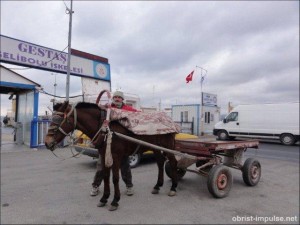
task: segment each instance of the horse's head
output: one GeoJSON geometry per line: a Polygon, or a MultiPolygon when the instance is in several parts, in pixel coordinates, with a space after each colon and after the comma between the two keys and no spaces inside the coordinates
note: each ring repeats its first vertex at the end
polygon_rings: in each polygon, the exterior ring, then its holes
{"type": "Polygon", "coordinates": [[[90,103],[80,102],[72,106],[67,102],[55,104],[53,108],[54,110],[51,123],[47,134],[45,139],[45,143],[46,147],[52,151],[57,147],[57,144],[61,142],[68,134],[76,129],[80,130],[91,138],[95,135],[99,134],[98,132],[102,124],[106,117],[106,110],[103,109],[96,104],[90,103]]]}
{"type": "Polygon", "coordinates": [[[57,144],[61,142],[70,132],[74,130],[76,125],[74,119],[74,117],[70,115],[73,114],[74,108],[72,108],[70,104],[69,106],[68,100],[63,103],[57,103],[53,108],[53,113],[52,120],[49,127],[48,132],[45,139],[45,146],[52,151],[57,147],[57,144]]]}

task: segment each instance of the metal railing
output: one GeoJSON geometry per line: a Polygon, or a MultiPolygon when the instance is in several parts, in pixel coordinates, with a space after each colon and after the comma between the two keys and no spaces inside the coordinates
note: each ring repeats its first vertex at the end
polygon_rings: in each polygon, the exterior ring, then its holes
{"type": "Polygon", "coordinates": [[[192,122],[187,122],[175,121],[173,122],[179,125],[180,125],[181,129],[180,133],[181,132],[183,133],[194,134],[194,123],[192,122]]]}

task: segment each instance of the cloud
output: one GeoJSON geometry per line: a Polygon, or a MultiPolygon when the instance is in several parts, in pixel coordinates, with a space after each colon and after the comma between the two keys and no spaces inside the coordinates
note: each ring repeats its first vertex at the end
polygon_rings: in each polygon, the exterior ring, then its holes
{"type": "MultiPolygon", "coordinates": [[[[201,70],[196,65],[204,68],[208,71],[203,84],[203,92],[218,94],[218,103],[224,113],[227,109],[227,104],[230,100],[234,105],[245,103],[299,101],[299,2],[295,1],[173,1],[164,2],[156,1],[142,1],[73,1],[72,48],[108,58],[111,68],[113,90],[120,88],[125,92],[138,94],[144,106],[157,106],[161,100],[162,107],[168,107],[174,104],[189,104],[200,103],[200,84],[201,70]],[[193,83],[186,84],[184,79],[193,69],[195,71],[193,83]]],[[[68,16],[65,12],[64,2],[47,1],[47,8],[44,2],[23,2],[3,1],[1,5],[1,34],[62,51],[67,46],[68,28],[68,16]]],[[[47,91],[53,91],[53,76],[48,72],[30,70],[24,74],[41,83],[47,91]]],[[[70,95],[75,95],[81,92],[81,82],[79,77],[71,77],[70,95]]],[[[65,75],[59,74],[57,93],[61,95],[65,94],[65,75]]],[[[41,96],[41,104],[45,105],[48,100],[41,96]]],[[[64,1],[68,6],[70,1],[64,1]]]]}

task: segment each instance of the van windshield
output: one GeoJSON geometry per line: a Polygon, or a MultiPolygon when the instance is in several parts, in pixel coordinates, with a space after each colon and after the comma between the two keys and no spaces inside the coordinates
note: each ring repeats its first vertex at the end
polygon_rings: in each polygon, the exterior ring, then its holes
{"type": "Polygon", "coordinates": [[[238,121],[238,112],[231,112],[226,118],[227,122],[232,121],[238,121]]]}

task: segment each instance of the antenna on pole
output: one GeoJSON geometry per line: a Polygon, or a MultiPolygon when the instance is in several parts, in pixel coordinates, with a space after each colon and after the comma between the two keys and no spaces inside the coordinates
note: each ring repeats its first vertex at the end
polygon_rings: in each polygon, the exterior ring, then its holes
{"type": "Polygon", "coordinates": [[[66,13],[69,14],[69,26],[68,43],[68,53],[67,70],[66,88],[66,101],[69,101],[69,96],[70,78],[70,69],[71,51],[71,43],[72,25],[72,14],[74,13],[73,8],[73,0],[71,0],[71,3],[70,10],[67,6],[66,13]]]}
{"type": "Polygon", "coordinates": [[[202,87],[204,78],[207,74],[207,70],[201,67],[196,65],[196,68],[200,68],[201,70],[201,82],[200,80],[201,84],[201,108],[200,123],[200,135],[203,136],[204,134],[204,117],[203,102],[203,96],[202,87]],[[204,71],[206,72],[204,76],[203,74],[203,70],[204,71]]]}
{"type": "Polygon", "coordinates": [[[56,73],[52,74],[54,73],[50,73],[55,76],[54,85],[54,93],[53,106],[55,104],[56,100],[56,89],[57,85],[56,78],[56,73]]]}

